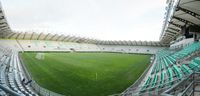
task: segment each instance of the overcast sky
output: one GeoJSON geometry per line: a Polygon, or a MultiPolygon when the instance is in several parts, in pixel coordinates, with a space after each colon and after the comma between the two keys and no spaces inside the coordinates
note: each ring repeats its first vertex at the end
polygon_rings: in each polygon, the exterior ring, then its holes
{"type": "Polygon", "coordinates": [[[73,35],[94,38],[104,40],[140,40],[144,41],[145,40],[158,41],[161,32],[166,4],[166,0],[1,0],[2,5],[9,24],[13,30],[22,31],[32,31],[32,30],[40,32],[42,31],[46,33],[53,33],[69,35],[73,35]]]}

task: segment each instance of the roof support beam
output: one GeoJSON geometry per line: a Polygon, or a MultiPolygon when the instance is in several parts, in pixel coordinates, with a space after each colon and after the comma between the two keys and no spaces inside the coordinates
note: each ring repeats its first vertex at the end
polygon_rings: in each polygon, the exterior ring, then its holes
{"type": "Polygon", "coordinates": [[[0,29],[7,27],[5,24],[4,26],[0,26],[0,29]]]}
{"type": "Polygon", "coordinates": [[[111,43],[109,44],[114,45],[114,42],[112,41],[109,42],[111,43]]]}
{"type": "Polygon", "coordinates": [[[100,42],[99,39],[98,41],[96,41],[97,46],[100,42]]]}
{"type": "Polygon", "coordinates": [[[123,41],[122,42],[123,45],[127,45],[126,41],[125,40],[123,41]]]}
{"type": "Polygon", "coordinates": [[[194,23],[187,20],[183,19],[179,17],[173,16],[173,18],[185,23],[185,24],[196,25],[198,25],[194,23]]]}
{"type": "Polygon", "coordinates": [[[51,40],[56,36],[58,35],[56,34],[52,36],[49,40],[51,40]]]}
{"type": "Polygon", "coordinates": [[[178,10],[176,11],[180,10],[188,14],[189,14],[194,17],[200,20],[200,14],[198,14],[189,10],[186,9],[179,6],[178,6],[176,10],[178,10]]]}
{"type": "Polygon", "coordinates": [[[1,35],[2,33],[2,38],[4,38],[8,36],[8,35],[12,33],[11,31],[4,29],[5,30],[0,30],[1,35]]]}
{"type": "Polygon", "coordinates": [[[71,38],[72,40],[73,36],[70,36],[63,41],[65,41],[69,42],[71,38]]]}
{"type": "Polygon", "coordinates": [[[0,29],[0,32],[6,32],[11,31],[6,28],[2,28],[4,29],[0,29]]]}
{"type": "Polygon", "coordinates": [[[17,33],[12,32],[14,33],[12,33],[6,38],[10,39],[12,39],[10,38],[16,34],[17,33]]]}
{"type": "Polygon", "coordinates": [[[99,41],[98,43],[99,45],[103,45],[103,42],[105,41],[99,41]]]}
{"type": "Polygon", "coordinates": [[[175,36],[176,34],[169,32],[170,33],[166,33],[172,36],[175,36]]]}
{"type": "Polygon", "coordinates": [[[164,36],[169,37],[170,37],[174,38],[175,36],[176,35],[172,34],[169,33],[164,36]]]}
{"type": "Polygon", "coordinates": [[[106,41],[102,41],[101,44],[106,45],[106,41]]]}
{"type": "Polygon", "coordinates": [[[169,27],[167,28],[170,29],[174,31],[179,32],[181,30],[169,27]]]}
{"type": "MultiPolygon", "coordinates": [[[[79,37],[74,37],[76,36],[72,37],[70,40],[69,38],[69,42],[73,42],[79,37]]],[[[79,43],[82,43],[80,40],[79,43]]]]}
{"type": "Polygon", "coordinates": [[[84,42],[87,43],[91,42],[92,40],[88,38],[87,39],[86,38],[84,42]]]}
{"type": "Polygon", "coordinates": [[[1,16],[0,19],[1,20],[5,19],[4,16],[1,16]]]}
{"type": "Polygon", "coordinates": [[[66,40],[69,36],[70,35],[66,36],[60,41],[65,41],[65,38],[66,40]]]}
{"type": "Polygon", "coordinates": [[[43,40],[46,40],[47,38],[50,34],[49,32],[44,38],[43,40]]]}
{"type": "Polygon", "coordinates": [[[21,35],[19,34],[22,34],[22,31],[21,33],[18,33],[15,39],[19,39],[17,38],[21,35]]]}
{"type": "Polygon", "coordinates": [[[105,41],[99,41],[98,44],[100,45],[104,45],[103,42],[105,41]]]}
{"type": "Polygon", "coordinates": [[[25,38],[25,36],[27,32],[25,32],[23,38],[24,40],[25,38]]]}
{"type": "Polygon", "coordinates": [[[168,32],[173,33],[171,34],[175,34],[177,33],[169,30],[165,30],[168,32]]]}
{"type": "Polygon", "coordinates": [[[30,40],[32,40],[33,36],[35,32],[34,31],[31,35],[30,40]]]}
{"type": "Polygon", "coordinates": [[[178,24],[172,23],[174,22],[168,22],[171,24],[179,28],[182,28],[182,26],[178,24]]]}
{"type": "Polygon", "coordinates": [[[84,38],[84,43],[88,43],[88,39],[90,42],[91,43],[95,42],[92,40],[94,39],[84,38]]]}
{"type": "Polygon", "coordinates": [[[165,43],[170,43],[171,40],[172,42],[173,38],[171,37],[167,37],[169,38],[164,38],[163,41],[165,43]]]}
{"type": "Polygon", "coordinates": [[[134,41],[131,41],[131,44],[132,46],[135,45],[134,41]]]}
{"type": "Polygon", "coordinates": [[[71,41],[73,42],[77,42],[81,43],[85,41],[84,40],[86,39],[82,38],[76,37],[78,38],[75,38],[71,41]]]}
{"type": "Polygon", "coordinates": [[[0,28],[0,31],[10,30],[9,27],[3,27],[5,28],[0,28]]]}
{"type": "Polygon", "coordinates": [[[136,40],[135,43],[136,47],[138,44],[138,42],[136,40]]]}
{"type": "Polygon", "coordinates": [[[112,45],[115,45],[115,42],[113,41],[111,41],[112,45]]]}
{"type": "Polygon", "coordinates": [[[159,46],[159,43],[155,42],[154,41],[155,45],[155,46],[159,46]]]}
{"type": "Polygon", "coordinates": [[[54,40],[56,41],[60,40],[58,39],[60,38],[64,35],[61,35],[59,36],[54,40]]]}
{"type": "Polygon", "coordinates": [[[0,25],[7,24],[6,22],[1,22],[0,25]]]}
{"type": "Polygon", "coordinates": [[[117,45],[120,45],[119,41],[115,41],[116,46],[117,45]]]}
{"type": "Polygon", "coordinates": [[[1,22],[0,26],[7,26],[7,25],[4,21],[3,23],[1,22]]]}
{"type": "Polygon", "coordinates": [[[174,35],[170,34],[166,34],[163,36],[167,36],[168,38],[168,36],[174,38],[174,35]]]}
{"type": "Polygon", "coordinates": [[[37,39],[38,41],[41,36],[42,34],[42,32],[41,32],[38,37],[37,39]]]}

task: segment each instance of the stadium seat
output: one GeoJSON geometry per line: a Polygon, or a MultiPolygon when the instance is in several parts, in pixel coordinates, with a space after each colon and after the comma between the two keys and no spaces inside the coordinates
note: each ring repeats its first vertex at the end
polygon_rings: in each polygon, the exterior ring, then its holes
{"type": "Polygon", "coordinates": [[[192,61],[189,63],[189,66],[192,70],[197,71],[198,71],[200,67],[199,66],[196,62],[192,61]]]}
{"type": "Polygon", "coordinates": [[[151,79],[151,77],[149,76],[146,81],[142,87],[141,91],[147,90],[145,89],[150,85],[151,79]]]}
{"type": "Polygon", "coordinates": [[[175,77],[176,75],[179,79],[183,79],[183,76],[181,70],[177,67],[179,66],[173,65],[173,69],[175,73],[175,77]]]}
{"type": "Polygon", "coordinates": [[[160,81],[159,88],[163,86],[163,84],[165,81],[165,71],[163,71],[161,72],[160,81]]]}
{"type": "Polygon", "coordinates": [[[184,64],[181,65],[181,70],[187,75],[191,74],[192,72],[189,67],[184,64]]]}
{"type": "Polygon", "coordinates": [[[149,88],[153,89],[157,83],[158,79],[158,75],[156,74],[155,73],[153,80],[151,84],[151,87],[149,88]]]}
{"type": "MultiPolygon", "coordinates": [[[[168,76],[168,82],[172,82],[173,80],[173,72],[171,68],[168,68],[167,72],[168,76]]],[[[173,83],[170,83],[171,86],[173,83]]]]}

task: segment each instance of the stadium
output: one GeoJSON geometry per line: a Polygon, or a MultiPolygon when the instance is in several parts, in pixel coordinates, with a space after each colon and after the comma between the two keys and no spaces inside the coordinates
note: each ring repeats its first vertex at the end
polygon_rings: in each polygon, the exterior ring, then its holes
{"type": "Polygon", "coordinates": [[[167,0],[166,5],[164,19],[159,39],[159,41],[109,40],[105,40],[93,39],[85,37],[63,34],[28,32],[18,32],[12,29],[9,24],[6,17],[5,11],[2,4],[0,7],[0,82],[0,96],[200,96],[200,87],[199,83],[200,77],[200,41],[200,0],[167,0]]]}

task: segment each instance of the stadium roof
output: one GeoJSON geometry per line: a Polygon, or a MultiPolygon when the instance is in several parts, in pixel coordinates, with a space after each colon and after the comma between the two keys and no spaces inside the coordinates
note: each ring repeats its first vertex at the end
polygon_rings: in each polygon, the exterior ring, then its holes
{"type": "Polygon", "coordinates": [[[168,0],[167,12],[165,18],[167,19],[164,22],[163,29],[160,37],[160,41],[164,43],[169,43],[175,39],[180,33],[181,32],[181,28],[184,26],[192,25],[196,25],[200,26],[200,0],[168,0]]]}
{"type": "Polygon", "coordinates": [[[119,41],[114,40],[116,41],[108,40],[100,40],[88,38],[81,37],[75,36],[66,35],[68,36],[55,34],[48,33],[48,34],[32,32],[33,33],[27,32],[13,32],[11,33],[10,33],[3,38],[11,39],[26,40],[40,40],[57,41],[68,42],[85,43],[89,43],[103,45],[120,45],[137,46],[161,46],[165,47],[163,46],[168,46],[168,45],[160,43],[161,42],[153,41],[123,41],[119,40],[119,41]]]}
{"type": "Polygon", "coordinates": [[[11,31],[11,30],[8,24],[5,16],[4,17],[4,13],[2,9],[1,4],[0,5],[0,36],[1,38],[10,33],[11,31]]]}

